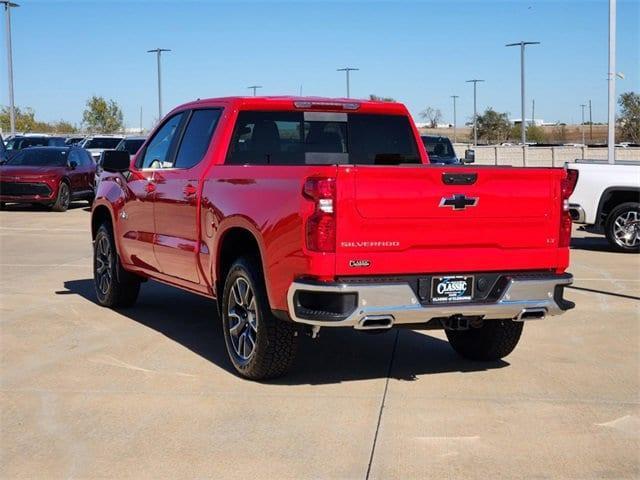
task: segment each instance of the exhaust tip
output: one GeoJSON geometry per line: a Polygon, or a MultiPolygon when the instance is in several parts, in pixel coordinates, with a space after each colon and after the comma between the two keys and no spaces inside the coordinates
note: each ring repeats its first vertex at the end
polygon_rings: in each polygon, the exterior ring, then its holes
{"type": "Polygon", "coordinates": [[[394,321],[394,317],[390,315],[378,315],[376,316],[367,316],[361,319],[355,327],[357,329],[363,330],[388,329],[392,327],[394,321]]]}
{"type": "Polygon", "coordinates": [[[547,312],[545,308],[533,308],[529,309],[524,309],[516,318],[517,321],[523,321],[537,319],[541,319],[546,316],[547,312]]]}

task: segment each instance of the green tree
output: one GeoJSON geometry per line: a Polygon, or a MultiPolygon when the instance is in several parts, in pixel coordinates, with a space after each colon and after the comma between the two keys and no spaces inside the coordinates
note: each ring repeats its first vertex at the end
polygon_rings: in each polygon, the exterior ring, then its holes
{"type": "Polygon", "coordinates": [[[119,131],[123,129],[123,114],[121,109],[117,103],[113,100],[107,100],[102,97],[92,96],[86,103],[86,108],[83,114],[83,122],[87,129],[94,132],[107,133],[111,133],[119,131]]]}
{"type": "Polygon", "coordinates": [[[76,126],[67,121],[64,120],[60,120],[51,124],[50,123],[51,130],[57,133],[76,133],[78,130],[76,126]]]}
{"type": "Polygon", "coordinates": [[[489,143],[500,143],[505,141],[509,138],[511,131],[511,124],[508,117],[508,113],[500,113],[495,111],[490,107],[485,110],[484,114],[478,115],[477,122],[477,130],[478,138],[486,140],[489,143]]]}
{"type": "Polygon", "coordinates": [[[620,95],[618,99],[618,103],[620,107],[620,114],[618,118],[618,129],[620,141],[630,141],[634,143],[640,143],[640,95],[634,92],[627,92],[620,95]]]}
{"type": "Polygon", "coordinates": [[[546,136],[545,132],[543,128],[539,126],[530,124],[526,129],[526,138],[528,142],[542,143],[546,143],[546,136]]]}
{"type": "Polygon", "coordinates": [[[370,94],[368,98],[372,101],[393,102],[397,102],[396,101],[394,98],[390,97],[381,97],[374,94],[370,94]]]}
{"type": "MultiPolygon", "coordinates": [[[[32,132],[37,130],[36,126],[35,113],[32,109],[27,107],[23,110],[16,106],[15,111],[15,119],[16,123],[15,127],[17,132],[26,132],[24,133],[32,132]]],[[[0,126],[3,131],[10,131],[10,108],[7,106],[3,106],[0,110],[0,126]]]]}

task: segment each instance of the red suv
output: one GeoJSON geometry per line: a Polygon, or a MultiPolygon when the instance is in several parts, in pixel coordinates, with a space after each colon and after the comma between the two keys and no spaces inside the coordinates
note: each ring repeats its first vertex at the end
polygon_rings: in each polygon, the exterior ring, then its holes
{"type": "Polygon", "coordinates": [[[87,151],[76,147],[33,147],[18,151],[0,166],[0,201],[3,206],[7,203],[28,203],[49,205],[54,211],[66,211],[73,200],[86,200],[91,204],[94,197],[94,183],[95,165],[87,151]]]}

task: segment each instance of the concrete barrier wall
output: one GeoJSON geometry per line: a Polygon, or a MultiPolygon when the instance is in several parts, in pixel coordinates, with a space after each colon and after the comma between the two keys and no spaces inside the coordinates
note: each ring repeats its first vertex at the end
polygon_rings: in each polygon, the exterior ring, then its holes
{"type": "MultiPolygon", "coordinates": [[[[577,159],[607,160],[607,147],[592,148],[586,147],[529,147],[523,148],[519,146],[475,146],[475,153],[476,163],[482,165],[501,165],[524,166],[523,155],[526,156],[526,166],[538,167],[543,166],[561,166],[566,162],[573,162],[577,159]]],[[[640,148],[616,148],[616,160],[633,160],[640,161],[640,148]]],[[[473,147],[468,144],[455,144],[454,148],[458,157],[462,158],[466,149],[473,147]]]]}

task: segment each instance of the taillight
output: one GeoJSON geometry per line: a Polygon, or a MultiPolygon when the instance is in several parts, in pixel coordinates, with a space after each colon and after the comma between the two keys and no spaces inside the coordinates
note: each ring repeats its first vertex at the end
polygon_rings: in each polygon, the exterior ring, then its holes
{"type": "Polygon", "coordinates": [[[572,222],[569,210],[569,198],[573,192],[576,186],[578,178],[578,170],[570,169],[565,169],[566,175],[561,182],[561,214],[559,238],[559,247],[568,247],[570,243],[572,226],[572,222]]]}
{"type": "Polygon", "coordinates": [[[307,220],[305,229],[306,233],[306,245],[308,250],[328,253],[335,252],[336,236],[335,205],[335,201],[336,191],[334,178],[318,177],[311,177],[306,180],[303,190],[304,195],[315,202],[315,211],[307,220]]]}

